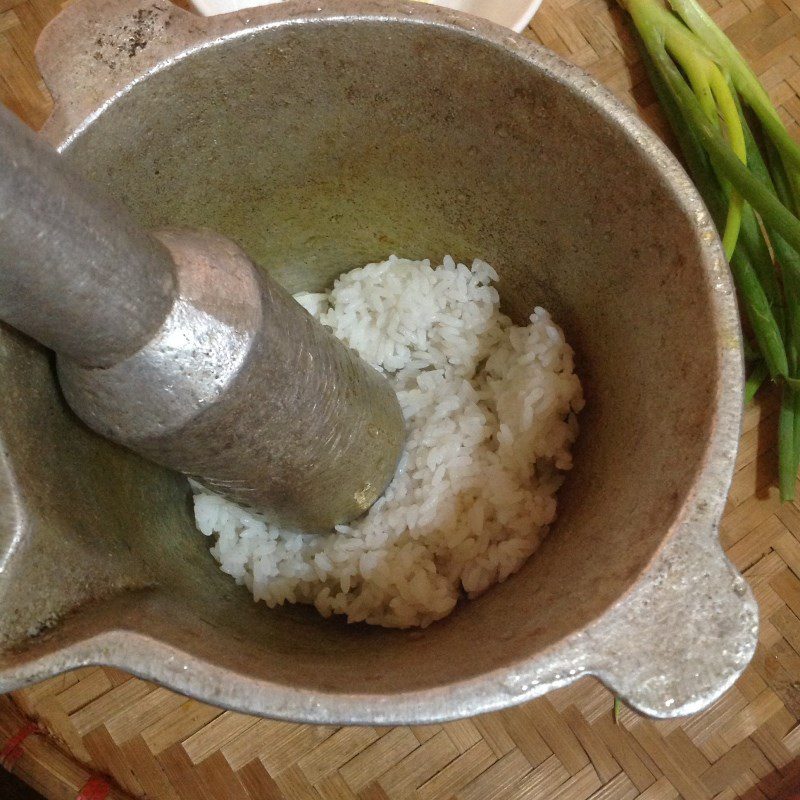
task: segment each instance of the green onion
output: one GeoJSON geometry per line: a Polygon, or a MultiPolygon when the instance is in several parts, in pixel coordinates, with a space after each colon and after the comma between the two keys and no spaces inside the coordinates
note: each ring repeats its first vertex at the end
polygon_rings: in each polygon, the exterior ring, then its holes
{"type": "Polygon", "coordinates": [[[770,100],[757,78],[733,44],[695,0],[670,0],[670,5],[688,27],[698,36],[730,73],[737,90],[746,103],[756,114],[767,130],[767,134],[779,149],[782,157],[790,165],[794,173],[800,172],[800,147],[791,139],[770,100]]]}
{"type": "Polygon", "coordinates": [[[751,370],[747,377],[745,385],[745,393],[744,400],[746,405],[753,401],[758,391],[761,387],[768,376],[769,372],[764,362],[760,360],[751,370]]]}
{"type": "Polygon", "coordinates": [[[719,230],[744,312],[750,324],[758,353],[746,355],[751,366],[745,387],[745,398],[748,403],[768,377],[781,384],[782,397],[779,418],[779,486],[783,500],[793,499],[800,456],[800,194],[800,149],[790,136],[763,88],[741,55],[695,0],[668,0],[669,7],[660,0],[619,0],[629,13],[638,34],[647,72],[684,155],[685,163],[719,230]]]}

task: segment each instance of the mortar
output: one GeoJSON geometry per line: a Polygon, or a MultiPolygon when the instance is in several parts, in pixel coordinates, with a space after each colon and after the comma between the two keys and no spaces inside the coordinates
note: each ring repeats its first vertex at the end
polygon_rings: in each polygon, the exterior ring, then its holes
{"type": "Polygon", "coordinates": [[[680,166],[651,132],[588,76],[520,36],[465,15],[415,3],[327,0],[324,5],[298,1],[203,20],[160,0],[78,0],[49,25],[38,44],[37,58],[56,104],[42,133],[72,165],[123,201],[146,227],[209,227],[231,237],[290,291],[323,289],[342,271],[386,256],[484,258],[498,270],[503,308],[519,322],[539,303],[551,311],[574,348],[587,399],[573,469],[559,495],[559,519],[542,547],[517,575],[423,631],[391,631],[324,620],[301,606],[268,610],[219,571],[192,519],[187,482],[91,434],[70,414],[60,396],[50,353],[7,328],[0,337],[0,378],[6,395],[0,411],[0,692],[85,664],[112,664],[205,701],[270,717],[320,723],[400,724],[440,721],[515,704],[592,673],[635,708],[654,717],[689,713],[711,702],[740,675],[755,649],[758,613],[751,592],[720,550],[718,526],[733,467],[742,407],[741,341],[733,287],[710,217],[680,166]]]}

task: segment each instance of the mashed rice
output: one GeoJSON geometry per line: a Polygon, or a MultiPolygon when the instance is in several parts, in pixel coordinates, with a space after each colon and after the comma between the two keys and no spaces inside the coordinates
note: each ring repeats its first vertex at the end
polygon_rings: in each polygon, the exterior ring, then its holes
{"type": "Polygon", "coordinates": [[[573,353],[546,311],[536,307],[526,327],[515,326],[500,310],[494,268],[476,259],[471,269],[447,256],[441,266],[395,258],[342,274],[329,293],[297,295],[304,307],[393,383],[407,422],[408,442],[400,469],[383,497],[361,519],[328,535],[309,535],[281,529],[230,502],[199,488],[195,497],[196,522],[202,533],[216,539],[211,551],[223,570],[271,607],[285,603],[312,603],[322,615],[344,614],[350,622],[361,621],[391,627],[425,626],[451,612],[462,592],[473,598],[516,571],[537,548],[556,514],[556,492],[571,462],[570,447],[577,434],[576,412],[583,406],[580,382],[573,371],[573,353]]]}

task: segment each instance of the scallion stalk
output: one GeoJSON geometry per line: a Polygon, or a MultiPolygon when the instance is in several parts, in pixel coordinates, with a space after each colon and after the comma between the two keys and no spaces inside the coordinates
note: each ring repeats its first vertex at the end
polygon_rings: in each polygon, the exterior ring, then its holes
{"type": "Polygon", "coordinates": [[[618,0],[629,13],[638,34],[647,71],[670,124],[675,133],[688,168],[719,229],[743,309],[749,321],[759,353],[747,359],[752,365],[746,382],[745,397],[748,403],[768,376],[781,384],[782,397],[779,418],[779,479],[781,498],[793,499],[800,456],[800,204],[800,148],[789,135],[778,114],[747,63],[696,0],[668,0],[669,7],[661,0],[618,0]],[[757,129],[751,130],[747,115],[751,114],[757,129]]]}
{"type": "Polygon", "coordinates": [[[753,400],[769,374],[766,364],[760,360],[751,370],[746,379],[745,386],[745,394],[744,396],[745,404],[749,404],[753,400]]]}

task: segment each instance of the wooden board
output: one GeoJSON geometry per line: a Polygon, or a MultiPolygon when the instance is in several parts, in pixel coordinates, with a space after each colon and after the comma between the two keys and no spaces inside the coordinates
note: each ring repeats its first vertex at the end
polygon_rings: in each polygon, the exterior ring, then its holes
{"type": "MultiPolygon", "coordinates": [[[[272,722],[223,711],[184,698],[113,669],[87,667],[0,699],[0,750],[21,732],[31,731],[12,760],[14,771],[48,798],[102,797],[171,800],[492,800],[670,800],[681,797],[691,800],[785,800],[800,784],[800,504],[780,505],[775,487],[776,397],[769,395],[747,411],[738,462],[722,533],[727,552],[753,586],[763,614],[760,645],[753,663],[739,682],[710,709],[687,719],[654,723],[623,709],[618,725],[612,718],[612,697],[599,683],[589,678],[521,707],[443,726],[393,728],[326,728],[272,722]]],[[[546,0],[528,34],[586,68],[632,105],[658,132],[666,131],[621,15],[603,0],[546,0]]],[[[796,137],[800,118],[800,0],[709,0],[709,7],[755,67],[796,137]]],[[[50,104],[32,60],[32,47],[43,24],[60,8],[58,0],[0,0],[0,100],[33,125],[42,124],[50,104]]]]}

